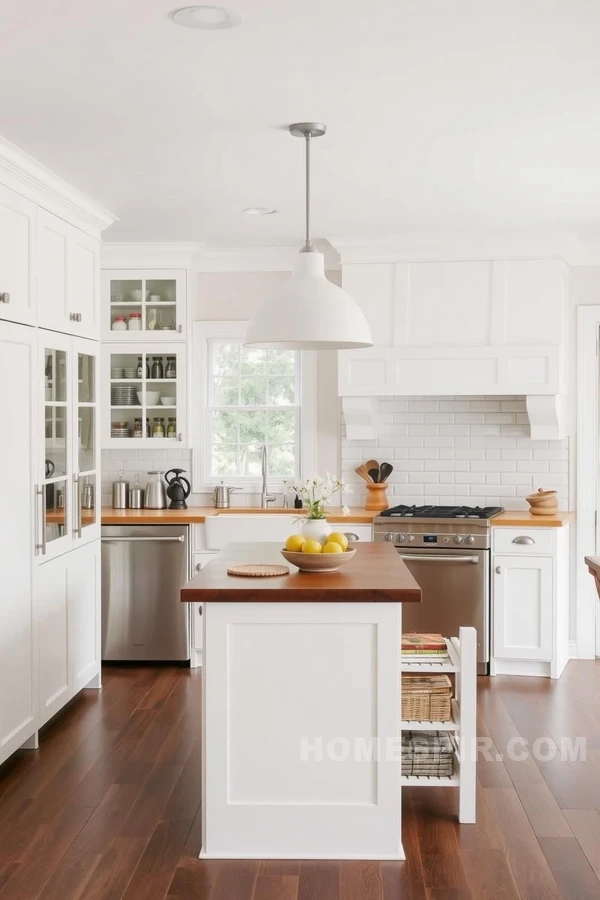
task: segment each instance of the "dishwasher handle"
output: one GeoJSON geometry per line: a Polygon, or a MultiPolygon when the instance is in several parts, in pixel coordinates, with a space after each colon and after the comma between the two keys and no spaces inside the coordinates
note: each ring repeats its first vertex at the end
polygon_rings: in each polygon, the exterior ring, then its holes
{"type": "Polygon", "coordinates": [[[185,536],[181,535],[176,537],[162,536],[153,537],[135,536],[127,537],[123,536],[121,537],[103,537],[100,539],[104,542],[113,543],[120,543],[125,542],[129,543],[136,542],[174,542],[183,543],[185,540],[185,536]]]}
{"type": "Polygon", "coordinates": [[[480,561],[477,556],[441,555],[433,555],[425,554],[415,555],[400,555],[400,559],[404,561],[417,561],[438,562],[467,563],[476,564],[480,561]]]}

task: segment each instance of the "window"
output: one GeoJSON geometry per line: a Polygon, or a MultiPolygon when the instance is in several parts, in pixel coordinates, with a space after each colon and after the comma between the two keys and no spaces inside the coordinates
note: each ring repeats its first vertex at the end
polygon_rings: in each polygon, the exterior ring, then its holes
{"type": "Polygon", "coordinates": [[[314,365],[313,354],[301,354],[295,351],[261,350],[243,347],[245,326],[240,323],[196,323],[196,333],[194,360],[199,369],[197,382],[204,400],[203,435],[194,445],[203,447],[202,459],[195,453],[194,480],[199,491],[199,480],[208,486],[222,481],[239,486],[259,484],[261,477],[261,455],[263,442],[268,447],[268,483],[292,479],[301,473],[303,466],[303,449],[307,442],[300,439],[313,403],[306,402],[304,387],[314,365]]]}

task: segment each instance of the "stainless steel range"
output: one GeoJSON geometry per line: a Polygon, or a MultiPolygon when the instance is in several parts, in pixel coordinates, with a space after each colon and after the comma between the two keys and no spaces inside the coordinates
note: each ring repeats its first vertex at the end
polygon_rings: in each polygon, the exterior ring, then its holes
{"type": "Polygon", "coordinates": [[[461,625],[473,625],[478,631],[478,670],[480,674],[488,674],[490,654],[490,519],[504,510],[500,507],[423,506],[419,507],[398,506],[385,511],[374,519],[374,540],[392,542],[411,571],[422,590],[422,604],[404,604],[402,621],[403,631],[437,632],[446,635],[456,635],[461,625]]]}

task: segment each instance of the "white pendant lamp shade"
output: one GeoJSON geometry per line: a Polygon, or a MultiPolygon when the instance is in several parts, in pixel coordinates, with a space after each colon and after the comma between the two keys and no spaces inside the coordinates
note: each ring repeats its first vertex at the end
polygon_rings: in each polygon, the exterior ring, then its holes
{"type": "Polygon", "coordinates": [[[324,272],[324,255],[317,252],[300,253],[292,276],[279,293],[265,303],[250,321],[244,346],[260,348],[312,350],[323,349],[361,348],[372,345],[369,326],[363,312],[347,293],[327,279],[324,272]]]}
{"type": "Polygon", "coordinates": [[[370,329],[362,310],[348,294],[325,277],[323,254],[314,251],[310,237],[310,142],[312,138],[322,136],[326,130],[324,125],[313,123],[300,123],[289,127],[293,136],[306,138],[306,236],[304,249],[299,254],[292,276],[279,293],[267,301],[253,317],[248,328],[245,346],[258,348],[303,350],[364,348],[372,345],[370,329]]]}

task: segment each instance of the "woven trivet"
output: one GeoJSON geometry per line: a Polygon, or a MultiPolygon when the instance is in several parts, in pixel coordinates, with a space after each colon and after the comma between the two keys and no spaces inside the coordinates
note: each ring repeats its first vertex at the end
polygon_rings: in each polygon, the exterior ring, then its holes
{"type": "Polygon", "coordinates": [[[227,574],[236,576],[253,577],[261,577],[280,576],[289,574],[289,567],[281,565],[257,564],[248,564],[227,567],[227,574]]]}

